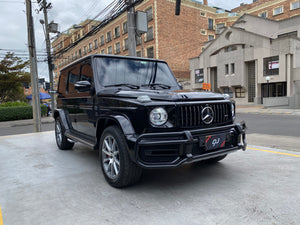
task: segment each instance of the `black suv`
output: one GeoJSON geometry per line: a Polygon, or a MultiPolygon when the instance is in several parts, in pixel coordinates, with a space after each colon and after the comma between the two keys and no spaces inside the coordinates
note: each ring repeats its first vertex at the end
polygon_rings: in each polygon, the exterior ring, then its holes
{"type": "Polygon", "coordinates": [[[59,148],[63,150],[71,149],[76,141],[86,144],[99,152],[101,166],[105,177],[109,184],[115,187],[123,187],[134,183],[141,177],[142,169],[159,168],[173,168],[185,163],[192,163],[204,160],[208,162],[216,162],[224,158],[229,153],[246,148],[244,122],[234,125],[235,113],[235,103],[230,100],[228,95],[218,94],[207,92],[197,92],[183,91],[181,87],[177,82],[166,62],[152,59],[106,55],[92,55],[79,60],[61,71],[58,88],[57,108],[54,113],[56,141],[59,148]]]}

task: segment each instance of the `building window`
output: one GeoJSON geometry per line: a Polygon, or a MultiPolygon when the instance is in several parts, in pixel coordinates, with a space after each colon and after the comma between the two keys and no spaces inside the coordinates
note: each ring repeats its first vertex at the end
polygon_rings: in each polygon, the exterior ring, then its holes
{"type": "Polygon", "coordinates": [[[108,33],[107,31],[106,38],[106,42],[110,42],[112,40],[111,35],[111,31],[109,31],[108,33]]]}
{"type": "Polygon", "coordinates": [[[298,32],[297,31],[293,31],[291,32],[280,34],[277,36],[278,38],[287,37],[298,37],[298,32]]]}
{"type": "Polygon", "coordinates": [[[89,47],[88,51],[91,52],[92,50],[92,43],[89,43],[89,47]]]}
{"type": "Polygon", "coordinates": [[[103,34],[100,38],[100,46],[103,46],[105,41],[104,40],[104,36],[103,34]]]}
{"type": "Polygon", "coordinates": [[[101,54],[105,54],[105,50],[103,48],[100,53],[101,54]]]}
{"type": "Polygon", "coordinates": [[[227,63],[225,66],[225,73],[226,75],[229,74],[229,65],[227,63]]]}
{"type": "Polygon", "coordinates": [[[283,13],[283,6],[276,8],[273,10],[273,16],[278,15],[283,13]]]}
{"type": "Polygon", "coordinates": [[[231,74],[235,74],[235,64],[233,63],[231,63],[231,74]]]}
{"type": "Polygon", "coordinates": [[[241,87],[236,87],[235,90],[235,97],[238,98],[245,98],[245,89],[241,87]]]}
{"type": "Polygon", "coordinates": [[[71,59],[70,61],[70,56],[68,56],[68,63],[70,63],[71,59]]]}
{"type": "Polygon", "coordinates": [[[120,37],[120,27],[118,26],[119,27],[115,27],[114,32],[114,38],[116,38],[120,37]]]}
{"type": "Polygon", "coordinates": [[[225,52],[229,52],[237,50],[237,46],[235,45],[231,45],[233,46],[229,46],[225,48],[225,52]]]}
{"type": "Polygon", "coordinates": [[[115,44],[115,53],[118,54],[121,52],[121,47],[120,42],[119,42],[115,44]]]}
{"type": "Polygon", "coordinates": [[[144,41],[149,41],[153,40],[153,27],[148,27],[148,30],[146,34],[146,40],[144,41]]]}
{"type": "Polygon", "coordinates": [[[98,47],[98,40],[96,38],[94,41],[94,49],[97,49],[98,47]]]}
{"type": "Polygon", "coordinates": [[[204,75],[203,70],[204,72],[203,68],[199,69],[196,69],[195,72],[195,83],[203,83],[204,81],[204,75]]]}
{"type": "Polygon", "coordinates": [[[136,46],[140,45],[141,43],[142,36],[136,36],[136,46]]]}
{"type": "Polygon", "coordinates": [[[137,57],[143,57],[141,55],[141,51],[137,51],[136,53],[137,57]]]}
{"type": "Polygon", "coordinates": [[[213,19],[209,18],[208,21],[208,28],[209,30],[213,30],[213,26],[214,22],[213,19]]]}
{"type": "Polygon", "coordinates": [[[265,58],[263,59],[264,75],[264,76],[275,75],[279,75],[279,56],[273,56],[275,57],[271,57],[265,58]]]}
{"type": "Polygon", "coordinates": [[[200,14],[203,18],[204,17],[206,16],[205,12],[200,12],[200,14]]]}
{"type": "Polygon", "coordinates": [[[219,34],[220,34],[222,30],[225,26],[225,23],[219,23],[221,24],[217,24],[216,27],[216,33],[219,34]]]}
{"type": "Polygon", "coordinates": [[[269,85],[265,83],[266,84],[262,84],[262,97],[280,97],[287,96],[287,83],[285,82],[279,82],[277,83],[269,83],[269,85]],[[269,89],[269,94],[268,92],[269,89]]]}
{"type": "Polygon", "coordinates": [[[263,18],[267,18],[267,14],[268,16],[267,11],[264,12],[260,13],[259,12],[258,16],[263,18]]]}
{"type": "Polygon", "coordinates": [[[124,45],[123,50],[125,50],[123,51],[128,50],[128,38],[124,39],[124,45]]]}
{"type": "Polygon", "coordinates": [[[82,52],[80,48],[78,52],[79,53],[79,57],[82,57],[82,52]]]}
{"type": "Polygon", "coordinates": [[[214,40],[214,35],[208,35],[208,39],[209,41],[214,40]]]}
{"type": "Polygon", "coordinates": [[[233,98],[233,93],[232,89],[228,87],[224,87],[223,89],[223,93],[226,94],[227,94],[231,97],[229,98],[233,98]]]}
{"type": "Polygon", "coordinates": [[[109,46],[107,49],[108,54],[112,54],[112,46],[109,46]]]}
{"type": "Polygon", "coordinates": [[[75,55],[75,59],[77,59],[78,58],[78,54],[76,50],[75,55]]]}
{"type": "Polygon", "coordinates": [[[201,33],[202,35],[206,35],[206,30],[202,29],[201,28],[201,33]]]}
{"type": "Polygon", "coordinates": [[[296,1],[296,2],[291,3],[291,5],[290,9],[292,10],[300,8],[300,1],[296,1]]]}
{"type": "Polygon", "coordinates": [[[147,21],[151,21],[153,18],[153,12],[152,7],[146,10],[147,16],[147,21]]]}
{"type": "Polygon", "coordinates": [[[147,47],[147,58],[154,58],[154,48],[153,47],[149,47],[148,49],[147,47]]]}
{"type": "Polygon", "coordinates": [[[123,25],[123,34],[125,34],[129,31],[128,30],[127,22],[124,22],[123,25]]]}

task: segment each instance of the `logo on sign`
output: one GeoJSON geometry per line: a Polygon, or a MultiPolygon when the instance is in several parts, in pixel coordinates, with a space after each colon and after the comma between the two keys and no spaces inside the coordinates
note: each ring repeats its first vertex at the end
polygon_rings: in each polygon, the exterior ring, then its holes
{"type": "Polygon", "coordinates": [[[217,146],[220,142],[220,138],[215,138],[217,139],[213,139],[212,144],[214,148],[216,144],[217,146]]]}

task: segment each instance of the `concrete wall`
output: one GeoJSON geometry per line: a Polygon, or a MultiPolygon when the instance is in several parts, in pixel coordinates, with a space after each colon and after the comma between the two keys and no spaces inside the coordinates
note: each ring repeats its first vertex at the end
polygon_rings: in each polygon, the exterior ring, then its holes
{"type": "Polygon", "coordinates": [[[266,107],[271,107],[284,106],[288,107],[289,105],[289,98],[287,97],[271,97],[267,98],[263,98],[263,105],[266,107]]]}

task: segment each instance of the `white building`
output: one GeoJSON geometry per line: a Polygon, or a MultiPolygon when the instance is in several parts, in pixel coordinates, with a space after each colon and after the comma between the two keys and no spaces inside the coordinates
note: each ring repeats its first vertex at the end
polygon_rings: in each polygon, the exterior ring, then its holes
{"type": "Polygon", "coordinates": [[[250,15],[244,15],[234,23],[232,27],[225,28],[222,32],[215,40],[208,42],[204,50],[198,57],[190,59],[191,85],[193,89],[202,89],[202,83],[210,83],[212,87],[212,91],[230,94],[236,100],[237,104],[263,104],[266,106],[287,106],[291,108],[300,108],[300,16],[296,16],[291,18],[279,21],[275,21],[250,15]]]}

